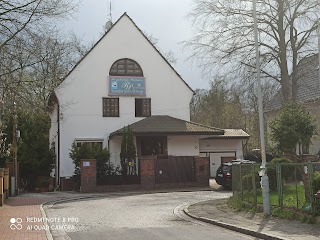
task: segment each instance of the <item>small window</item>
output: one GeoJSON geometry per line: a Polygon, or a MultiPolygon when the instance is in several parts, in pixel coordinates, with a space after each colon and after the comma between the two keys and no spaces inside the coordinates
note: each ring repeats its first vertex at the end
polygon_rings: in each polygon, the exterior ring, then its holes
{"type": "Polygon", "coordinates": [[[302,144],[302,154],[309,154],[309,144],[302,144]]]}
{"type": "Polygon", "coordinates": [[[119,117],[119,98],[103,98],[103,117],[119,117]]]}
{"type": "Polygon", "coordinates": [[[78,148],[82,146],[82,145],[86,145],[91,148],[97,148],[95,149],[102,150],[103,148],[103,143],[99,141],[76,141],[76,144],[78,148]]]}
{"type": "Polygon", "coordinates": [[[135,116],[138,117],[147,117],[151,116],[151,99],[135,99],[135,116]]]}
{"type": "Polygon", "coordinates": [[[132,60],[133,59],[123,58],[125,59],[121,59],[115,62],[110,69],[109,74],[111,76],[143,76],[143,74],[142,70],[140,66],[136,61],[132,60]]]}
{"type": "Polygon", "coordinates": [[[167,155],[167,138],[165,137],[142,137],[140,138],[141,150],[141,154],[142,156],[161,155],[167,155]]]}

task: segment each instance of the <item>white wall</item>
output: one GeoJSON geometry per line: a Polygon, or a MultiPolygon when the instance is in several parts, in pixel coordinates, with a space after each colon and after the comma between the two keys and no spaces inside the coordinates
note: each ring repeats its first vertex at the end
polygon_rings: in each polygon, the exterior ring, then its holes
{"type": "Polygon", "coordinates": [[[200,139],[200,152],[216,152],[235,151],[236,153],[236,157],[239,158],[243,158],[242,140],[240,139],[209,139],[211,140],[204,139],[200,139]]]}
{"type": "MultiPolygon", "coordinates": [[[[212,177],[216,177],[216,171],[221,164],[221,157],[231,157],[236,155],[237,160],[238,159],[242,159],[243,158],[243,154],[242,141],[244,140],[238,139],[200,139],[200,152],[206,152],[210,158],[210,176],[212,177]]],[[[204,153],[199,155],[204,156],[204,153]]]]}
{"type": "MultiPolygon", "coordinates": [[[[177,75],[167,64],[135,27],[128,17],[124,16],[96,46],[78,65],[55,91],[60,103],[61,111],[63,118],[61,122],[61,177],[73,175],[74,167],[72,161],[69,156],[71,145],[75,138],[98,139],[104,139],[104,147],[106,147],[109,134],[127,125],[143,119],[135,117],[135,97],[120,97],[119,101],[120,109],[120,117],[114,118],[102,118],[102,97],[108,97],[108,79],[109,71],[113,63],[119,59],[124,58],[130,58],[138,62],[143,71],[146,83],[146,97],[151,99],[151,111],[152,115],[168,115],[185,120],[189,120],[190,116],[189,105],[193,93],[177,75]]],[[[119,152],[116,146],[115,152],[119,152]]],[[[111,158],[115,161],[115,157],[111,158]]]]}
{"type": "Polygon", "coordinates": [[[168,155],[179,156],[199,156],[199,137],[197,136],[168,136],[167,140],[168,150],[168,155]]]}

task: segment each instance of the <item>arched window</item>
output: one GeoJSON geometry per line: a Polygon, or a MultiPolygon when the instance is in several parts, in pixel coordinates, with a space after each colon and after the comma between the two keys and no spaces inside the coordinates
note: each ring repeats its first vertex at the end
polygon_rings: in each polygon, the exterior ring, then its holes
{"type": "Polygon", "coordinates": [[[131,59],[125,58],[123,59],[117,60],[112,66],[110,69],[109,75],[112,76],[143,76],[143,72],[139,64],[135,61],[131,59]]]}

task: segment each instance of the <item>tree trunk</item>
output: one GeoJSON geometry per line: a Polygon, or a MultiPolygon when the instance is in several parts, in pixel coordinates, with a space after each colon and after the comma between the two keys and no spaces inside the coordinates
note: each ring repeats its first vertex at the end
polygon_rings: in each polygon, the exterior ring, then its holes
{"type": "Polygon", "coordinates": [[[278,15],[279,17],[277,23],[278,27],[279,41],[279,61],[281,72],[281,83],[282,87],[283,99],[284,102],[288,102],[290,101],[292,97],[291,90],[290,77],[288,72],[287,57],[287,51],[285,35],[284,23],[284,1],[282,0],[278,0],[278,15]]]}

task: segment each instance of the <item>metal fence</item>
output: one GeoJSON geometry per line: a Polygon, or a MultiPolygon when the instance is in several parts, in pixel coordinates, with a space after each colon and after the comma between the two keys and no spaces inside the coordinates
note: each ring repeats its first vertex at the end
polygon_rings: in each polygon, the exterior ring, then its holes
{"type": "MultiPolygon", "coordinates": [[[[320,174],[320,162],[315,162],[311,163],[287,163],[267,164],[267,173],[269,177],[270,197],[270,205],[282,208],[291,208],[303,210],[310,210],[319,211],[319,200],[315,194],[319,190],[320,186],[315,184],[313,179],[320,174]]],[[[262,203],[262,194],[259,173],[261,164],[240,163],[242,164],[232,164],[232,183],[233,195],[239,197],[244,202],[250,203],[256,206],[262,203]]]]}

